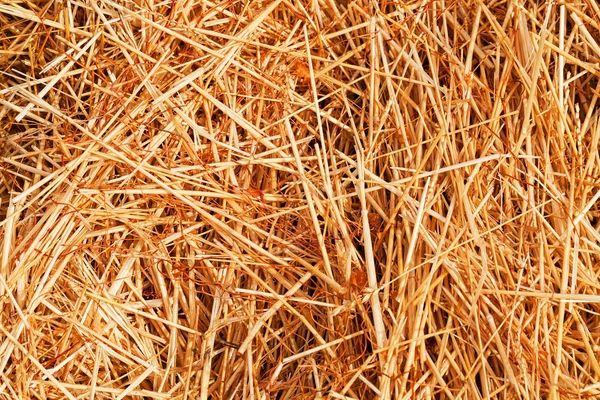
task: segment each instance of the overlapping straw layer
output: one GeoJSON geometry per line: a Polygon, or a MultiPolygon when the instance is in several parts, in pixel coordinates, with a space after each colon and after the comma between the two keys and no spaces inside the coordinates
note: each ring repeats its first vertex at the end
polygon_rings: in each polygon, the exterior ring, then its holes
{"type": "Polygon", "coordinates": [[[3,0],[0,4],[0,121],[1,137],[0,232],[0,392],[5,399],[533,399],[600,398],[600,196],[599,113],[600,7],[594,2],[273,0],[252,2],[76,0],[30,2],[3,0]]]}

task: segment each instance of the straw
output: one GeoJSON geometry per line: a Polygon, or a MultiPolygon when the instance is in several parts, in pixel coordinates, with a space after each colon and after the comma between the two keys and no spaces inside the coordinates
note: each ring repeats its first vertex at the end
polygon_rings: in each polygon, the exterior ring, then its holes
{"type": "Polygon", "coordinates": [[[596,398],[600,395],[600,205],[600,26],[596,2],[375,1],[287,0],[252,2],[4,1],[0,5],[0,391],[9,399],[313,399],[535,399],[596,398]]]}

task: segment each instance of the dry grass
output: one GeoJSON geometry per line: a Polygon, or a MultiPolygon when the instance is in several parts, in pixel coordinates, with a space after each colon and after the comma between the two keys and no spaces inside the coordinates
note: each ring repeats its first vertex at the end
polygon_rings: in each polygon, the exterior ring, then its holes
{"type": "Polygon", "coordinates": [[[80,0],[0,1],[0,307],[0,392],[5,399],[313,399],[535,399],[600,398],[600,155],[597,147],[600,139],[600,7],[593,1],[571,2],[455,1],[277,0],[244,2],[80,0]]]}

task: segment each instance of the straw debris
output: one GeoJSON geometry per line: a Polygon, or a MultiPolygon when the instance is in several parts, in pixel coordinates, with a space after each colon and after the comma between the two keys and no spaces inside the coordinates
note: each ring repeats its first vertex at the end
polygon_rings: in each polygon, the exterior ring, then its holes
{"type": "Polygon", "coordinates": [[[529,399],[600,398],[600,163],[599,144],[600,8],[594,2],[428,1],[407,2],[271,0],[253,2],[80,0],[26,2],[1,0],[0,11],[0,392],[6,399],[308,399],[529,399]]]}

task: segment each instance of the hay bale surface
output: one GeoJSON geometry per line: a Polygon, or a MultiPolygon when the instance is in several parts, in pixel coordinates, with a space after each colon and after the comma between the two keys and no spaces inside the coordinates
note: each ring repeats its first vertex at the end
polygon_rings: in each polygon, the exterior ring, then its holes
{"type": "Polygon", "coordinates": [[[594,2],[268,0],[251,2],[82,0],[24,2],[4,0],[0,5],[0,393],[8,399],[490,399],[600,398],[600,210],[599,97],[600,91],[600,7],[594,2]]]}

